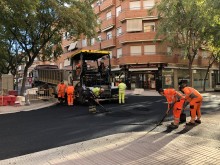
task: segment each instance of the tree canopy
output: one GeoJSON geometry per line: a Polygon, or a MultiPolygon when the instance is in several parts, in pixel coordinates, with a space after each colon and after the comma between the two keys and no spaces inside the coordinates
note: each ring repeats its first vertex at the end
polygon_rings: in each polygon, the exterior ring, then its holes
{"type": "Polygon", "coordinates": [[[164,41],[168,41],[174,49],[178,49],[185,53],[182,55],[188,59],[189,69],[189,73],[190,85],[192,85],[192,65],[195,58],[198,52],[202,45],[206,43],[209,33],[208,27],[210,27],[210,19],[208,19],[208,13],[211,7],[206,8],[207,1],[203,0],[163,0],[156,6],[158,11],[159,19],[160,19],[157,31],[158,31],[157,36],[163,36],[164,41]]]}
{"type": "MultiPolygon", "coordinates": [[[[21,58],[22,57],[26,59],[25,63],[24,74],[21,92],[23,95],[25,83],[27,75],[28,69],[33,63],[35,59],[40,56],[44,56],[46,58],[57,58],[62,52],[60,44],[62,40],[62,32],[69,32],[70,37],[75,39],[81,35],[85,35],[91,37],[95,35],[95,28],[97,25],[96,17],[91,6],[91,0],[85,0],[81,1],[77,0],[23,0],[22,2],[19,0],[0,0],[0,38],[4,41],[0,45],[5,45],[4,50],[7,51],[8,50],[9,55],[13,57],[16,54],[15,49],[10,49],[15,47],[19,48],[18,54],[22,54],[21,58]]],[[[7,53],[2,53],[1,51],[1,56],[7,56],[7,53]]]]}

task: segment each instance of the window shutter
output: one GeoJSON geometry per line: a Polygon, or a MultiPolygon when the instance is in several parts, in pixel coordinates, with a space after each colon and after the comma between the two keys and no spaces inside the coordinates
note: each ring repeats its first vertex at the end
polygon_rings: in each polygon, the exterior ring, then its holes
{"type": "Polygon", "coordinates": [[[155,4],[154,0],[144,0],[143,3],[144,9],[149,9],[153,8],[153,7],[155,4]]]}
{"type": "Polygon", "coordinates": [[[142,19],[130,19],[132,20],[127,20],[127,27],[126,31],[128,32],[141,31],[142,31],[142,19]]]}
{"type": "Polygon", "coordinates": [[[133,56],[141,55],[142,54],[141,47],[142,46],[131,46],[130,49],[130,54],[133,56]]]}
{"type": "Polygon", "coordinates": [[[141,5],[140,1],[133,1],[129,3],[130,7],[130,10],[140,10],[141,6],[141,5]]]}
{"type": "Polygon", "coordinates": [[[156,46],[154,45],[145,45],[144,48],[144,54],[147,55],[152,55],[156,53],[156,46]]]}

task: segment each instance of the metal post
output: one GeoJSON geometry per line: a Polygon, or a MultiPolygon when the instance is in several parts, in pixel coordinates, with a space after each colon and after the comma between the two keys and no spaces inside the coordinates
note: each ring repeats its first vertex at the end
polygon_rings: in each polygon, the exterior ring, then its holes
{"type": "Polygon", "coordinates": [[[18,92],[18,71],[17,73],[18,67],[17,61],[18,55],[18,44],[16,42],[16,75],[15,73],[16,77],[16,89],[18,92]]]}
{"type": "Polygon", "coordinates": [[[219,84],[220,82],[220,60],[219,62],[219,67],[218,74],[219,72],[218,79],[219,84]]]}

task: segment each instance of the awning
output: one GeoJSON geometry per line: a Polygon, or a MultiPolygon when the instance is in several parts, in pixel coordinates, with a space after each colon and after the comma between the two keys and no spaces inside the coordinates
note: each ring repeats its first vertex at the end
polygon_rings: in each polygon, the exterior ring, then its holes
{"type": "Polygon", "coordinates": [[[111,29],[115,26],[112,25],[110,26],[109,26],[103,29],[101,29],[101,32],[103,32],[111,29]]]}
{"type": "Polygon", "coordinates": [[[129,71],[147,71],[158,70],[158,68],[129,68],[129,71]]]}
{"type": "Polygon", "coordinates": [[[74,50],[76,48],[77,42],[78,41],[71,43],[68,49],[68,51],[74,50]]]}

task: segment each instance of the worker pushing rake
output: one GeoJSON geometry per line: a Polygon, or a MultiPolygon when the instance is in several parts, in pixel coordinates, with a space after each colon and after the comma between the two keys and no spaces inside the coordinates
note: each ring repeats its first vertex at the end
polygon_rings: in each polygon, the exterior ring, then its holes
{"type": "Polygon", "coordinates": [[[183,95],[174,89],[173,88],[170,88],[166,89],[159,89],[159,94],[166,97],[168,104],[168,108],[166,112],[166,114],[159,124],[161,124],[165,118],[168,114],[170,110],[173,110],[173,115],[174,121],[170,123],[172,124],[168,127],[174,129],[178,128],[180,122],[184,122],[186,121],[186,117],[184,113],[182,113],[183,106],[184,108],[185,106],[185,99],[183,95]]]}
{"type": "Polygon", "coordinates": [[[100,112],[108,112],[108,110],[103,106],[99,103],[98,98],[100,95],[101,94],[104,92],[104,89],[100,87],[96,87],[92,89],[92,90],[88,88],[85,90],[84,95],[86,98],[87,100],[88,98],[89,108],[89,113],[93,113],[93,114],[97,113],[96,105],[98,104],[102,109],[100,112]]]}

